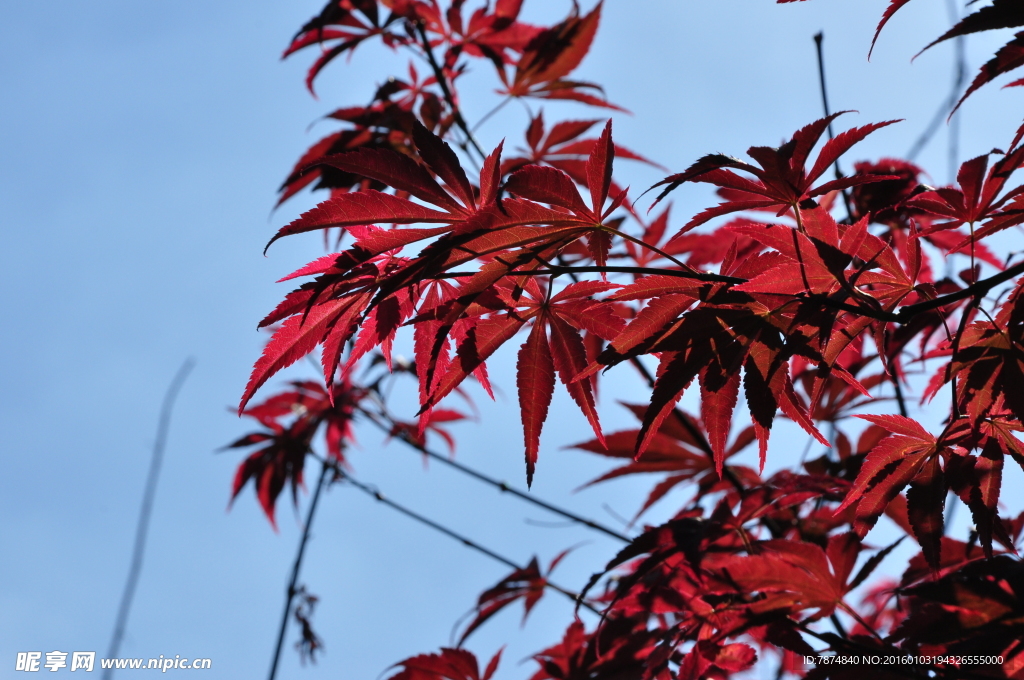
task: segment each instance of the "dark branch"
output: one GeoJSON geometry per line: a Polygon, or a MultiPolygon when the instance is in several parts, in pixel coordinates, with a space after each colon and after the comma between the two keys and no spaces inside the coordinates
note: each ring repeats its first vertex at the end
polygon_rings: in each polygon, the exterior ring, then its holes
{"type": "MultiPolygon", "coordinates": [[[[175,375],[165,394],[159,418],[156,436],[137,526],[129,572],[119,606],[116,622],[107,656],[111,658],[116,657],[126,628],[127,622],[141,570],[151,514],[164,453],[166,446],[174,403],[181,388],[195,365],[194,358],[187,358],[175,375]]],[[[113,674],[113,670],[107,669],[103,676],[104,680],[109,680],[113,674]]]]}
{"type": "Polygon", "coordinates": [[[437,81],[442,91],[445,100],[451,109],[456,124],[465,135],[468,141],[483,159],[487,156],[477,141],[462,115],[449,86],[448,80],[442,68],[437,61],[432,49],[424,24],[420,22],[416,26],[422,42],[423,49],[437,81]]]}
{"type": "Polygon", "coordinates": [[[321,471],[311,502],[293,566],[291,578],[286,593],[286,600],[272,663],[268,680],[274,680],[277,670],[293,599],[296,593],[296,588],[306,545],[308,541],[312,524],[328,471],[334,466],[324,459],[321,471]]]}
{"type": "MultiPolygon", "coordinates": [[[[548,503],[516,489],[510,486],[507,482],[499,481],[427,448],[412,440],[405,432],[394,435],[407,445],[432,459],[440,462],[489,485],[574,522],[581,524],[601,532],[613,538],[629,543],[632,539],[622,534],[600,524],[548,503]]],[[[375,414],[361,408],[358,410],[369,419],[376,427],[389,434],[394,434],[393,429],[386,424],[379,421],[378,417],[383,418],[394,426],[395,422],[388,414],[375,414]]]]}
{"type": "Polygon", "coordinates": [[[552,274],[556,275],[574,273],[625,273],[655,275],[663,275],[694,280],[716,283],[744,284],[746,279],[711,273],[687,271],[683,270],[620,266],[568,266],[550,265],[548,270],[543,270],[532,272],[512,272],[512,274],[524,274],[537,275],[552,274]]]}
{"type": "MultiPolygon", "coordinates": [[[[805,296],[806,300],[819,302],[825,306],[853,313],[858,315],[876,319],[881,321],[896,322],[900,319],[895,314],[848,303],[829,297],[822,295],[805,296]]],[[[800,299],[799,295],[795,298],[800,299]]]]}
{"type": "MultiPolygon", "coordinates": [[[[804,296],[805,300],[819,302],[826,306],[882,321],[905,324],[919,314],[940,308],[963,299],[986,294],[990,289],[1015,277],[1024,272],[1024,260],[1017,264],[987,279],[978,282],[958,291],[929,300],[902,307],[895,313],[855,305],[824,296],[804,296]]],[[[550,265],[547,270],[509,271],[508,276],[571,275],[579,273],[628,273],[646,275],[661,275],[713,283],[744,284],[747,279],[703,272],[688,272],[683,270],[620,266],[566,266],[550,265]]],[[[434,278],[456,278],[470,276],[476,272],[450,272],[434,278]]],[[[793,298],[800,299],[800,295],[793,298]]]]}
{"type": "Polygon", "coordinates": [[[900,415],[904,417],[908,417],[908,411],[902,389],[901,381],[899,376],[894,372],[889,376],[894,387],[895,393],[900,415]]]}
{"type": "MultiPolygon", "coordinates": [[[[580,273],[624,273],[644,275],[661,275],[714,283],[727,283],[739,285],[748,281],[746,279],[704,272],[689,272],[685,270],[622,266],[565,266],[550,264],[546,270],[511,271],[506,275],[513,276],[573,275],[580,273]]],[[[470,276],[477,272],[458,272],[449,272],[434,278],[456,278],[470,276]]]]}
{"type": "Polygon", "coordinates": [[[897,312],[895,321],[902,324],[907,323],[910,319],[918,314],[936,309],[967,298],[984,296],[992,288],[1011,279],[1024,272],[1024,260],[1015,265],[993,276],[973,284],[961,290],[926,301],[903,307],[897,312]]]}
{"type": "MultiPolygon", "coordinates": [[[[816,48],[820,90],[825,118],[831,115],[827,92],[823,50],[823,32],[819,32],[814,37],[816,48]]],[[[850,201],[847,190],[840,191],[848,217],[852,223],[853,217],[850,201]]],[[[837,158],[833,165],[836,179],[842,179],[844,175],[841,171],[838,158],[837,158]]],[[[830,141],[835,138],[832,122],[830,121],[827,128],[830,141]]]]}
{"type": "MultiPolygon", "coordinates": [[[[335,472],[354,487],[395,510],[460,542],[464,545],[499,562],[516,570],[524,570],[522,566],[511,560],[436,522],[389,499],[377,489],[357,480],[337,466],[334,466],[335,472]]],[[[545,579],[545,586],[567,597],[576,603],[580,595],[545,579]]],[[[582,606],[594,613],[600,615],[600,611],[584,600],[582,606]]]]}

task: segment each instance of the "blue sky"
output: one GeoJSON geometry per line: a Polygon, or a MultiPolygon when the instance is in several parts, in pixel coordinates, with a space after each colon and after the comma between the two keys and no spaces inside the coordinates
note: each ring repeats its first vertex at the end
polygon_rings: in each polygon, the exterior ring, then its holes
{"type": "MultiPolygon", "coordinates": [[[[276,228],[316,201],[305,194],[271,214],[277,186],[305,147],[333,128],[317,119],[335,107],[364,101],[389,73],[403,73],[405,61],[371,45],[333,66],[319,79],[319,102],[305,92],[302,80],[311,55],[277,59],[293,32],[320,8],[319,1],[164,3],[100,0],[85,4],[7,3],[0,11],[0,313],[0,439],[5,473],[0,477],[0,668],[11,669],[16,651],[106,651],[125,574],[162,392],[182,360],[193,355],[199,362],[178,403],[155,507],[147,556],[122,655],[210,657],[216,678],[262,677],[267,668],[300,523],[286,500],[279,507],[280,533],[273,533],[248,489],[227,513],[229,484],[240,454],[213,452],[247,430],[231,412],[264,341],[254,326],[289,288],[273,281],[322,253],[317,235],[284,239],[264,258],[261,248],[276,228]]],[[[910,64],[911,56],[948,26],[943,2],[918,0],[899,13],[867,63],[867,47],[886,0],[823,0],[779,6],[767,0],[718,0],[706,3],[608,0],[593,52],[575,75],[604,84],[609,97],[634,113],[615,116],[615,140],[677,171],[705,152],[741,153],[751,144],[775,144],[821,114],[811,36],[825,30],[832,107],[860,111],[840,119],[843,127],[899,117],[907,121],[874,134],[843,162],[903,153],[931,117],[950,78],[951,48],[939,46],[910,64]]],[[[322,599],[314,621],[327,646],[319,665],[303,668],[288,645],[280,678],[375,678],[395,661],[448,644],[451,626],[507,570],[341,486],[324,496],[301,581],[322,599]]],[[[558,570],[558,581],[575,588],[618,547],[580,529],[534,525],[552,518],[433,465],[361,427],[352,460],[358,475],[395,498],[522,562],[583,542],[558,570]]],[[[647,481],[625,481],[574,494],[570,491],[610,466],[562,446],[588,438],[585,422],[560,393],[545,436],[533,493],[610,524],[639,507],[647,481]]],[[[493,405],[480,395],[480,422],[459,426],[458,459],[524,486],[510,352],[491,366],[503,394],[493,405]]],[[[549,595],[520,631],[518,607],[495,618],[468,645],[484,659],[508,643],[499,679],[525,677],[533,668],[518,661],[556,640],[571,618],[571,606],[549,595]]],[[[1007,144],[1018,124],[1022,93],[989,86],[964,105],[962,148],[965,158],[1007,144]]],[[[630,424],[615,399],[639,401],[644,392],[633,374],[610,373],[600,408],[608,430],[630,424]]],[[[509,106],[480,130],[484,147],[519,144],[526,122],[522,107],[509,106]]],[[[476,120],[495,103],[488,68],[479,64],[464,90],[466,118],[476,120]]],[[[798,434],[782,428],[773,442],[769,466],[785,465],[804,445],[798,434]]],[[[919,159],[938,184],[947,181],[944,131],[919,159]]],[[[710,193],[691,187],[676,192],[677,221],[710,204],[710,193]]],[[[658,171],[623,162],[617,177],[641,190],[661,178],[658,171]]],[[[528,20],[554,22],[569,2],[526,2],[528,20]]],[[[605,117],[605,112],[551,104],[545,118],[605,117]]],[[[999,37],[968,42],[972,72],[993,50],[999,37]]]]}

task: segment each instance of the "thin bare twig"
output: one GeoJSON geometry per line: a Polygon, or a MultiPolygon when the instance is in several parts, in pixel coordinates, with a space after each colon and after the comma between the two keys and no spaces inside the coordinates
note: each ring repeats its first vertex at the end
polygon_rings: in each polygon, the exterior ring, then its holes
{"type": "MultiPolygon", "coordinates": [[[[376,487],[360,482],[339,467],[334,467],[338,474],[351,485],[382,503],[403,514],[423,524],[460,542],[467,547],[487,556],[496,561],[516,570],[524,570],[522,566],[510,559],[485,547],[474,541],[384,496],[376,487]]],[[[578,594],[554,583],[549,580],[545,580],[545,586],[567,597],[575,604],[578,600],[578,594]]],[[[602,613],[588,602],[584,601],[580,605],[598,615],[602,613]]]]}
{"type": "MultiPolygon", "coordinates": [[[[190,357],[184,361],[172,380],[165,394],[160,413],[155,441],[138,521],[129,572],[120,603],[107,658],[117,657],[119,649],[126,627],[131,606],[140,575],[156,489],[166,445],[174,403],[185,381],[195,365],[195,359],[190,357]]],[[[109,680],[113,675],[113,668],[106,668],[103,676],[103,680],[109,680]]]]}
{"type": "MultiPolygon", "coordinates": [[[[507,483],[490,477],[470,467],[437,453],[414,441],[407,434],[400,432],[395,436],[410,447],[431,458],[476,479],[496,488],[502,492],[507,493],[574,522],[591,528],[628,544],[632,539],[627,536],[594,521],[548,503],[516,489],[507,483]]],[[[359,407],[359,412],[380,429],[389,434],[393,434],[394,419],[388,413],[376,414],[359,407]],[[378,418],[385,419],[388,423],[382,423],[378,418]]]]}
{"type": "Polygon", "coordinates": [[[446,102],[451,109],[456,124],[465,135],[469,144],[474,148],[481,158],[485,159],[487,155],[477,141],[465,120],[455,100],[450,88],[447,77],[442,68],[437,61],[432,48],[423,22],[415,24],[420,36],[425,54],[441,89],[446,102]]]}
{"type": "Polygon", "coordinates": [[[286,593],[286,600],[274,654],[268,680],[274,680],[275,678],[289,618],[292,602],[297,591],[296,587],[305,550],[320,496],[325,483],[328,472],[333,467],[328,461],[322,460],[322,469],[311,501],[302,535],[293,565],[292,574],[286,593]]]}
{"type": "MultiPolygon", "coordinates": [[[[950,91],[938,108],[923,132],[915,141],[906,154],[908,160],[913,161],[928,144],[937,132],[944,118],[950,115],[959,100],[967,79],[967,69],[965,43],[965,36],[956,36],[954,43],[953,78],[950,91]]],[[[950,146],[948,150],[951,182],[956,173],[955,163],[959,152],[959,120],[954,116],[949,119],[951,125],[950,134],[950,146]]],[[[955,0],[947,0],[947,10],[949,14],[951,25],[955,25],[960,19],[955,0]]]]}
{"type": "MultiPolygon", "coordinates": [[[[823,50],[823,41],[824,37],[823,32],[819,31],[814,37],[816,48],[820,90],[824,112],[826,118],[831,115],[827,92],[823,50]]],[[[846,190],[844,189],[841,194],[848,217],[852,222],[853,216],[850,200],[846,190]]],[[[841,171],[838,157],[833,164],[836,179],[842,179],[844,176],[841,171]]],[[[832,122],[829,121],[827,129],[830,141],[835,138],[832,122]]]]}

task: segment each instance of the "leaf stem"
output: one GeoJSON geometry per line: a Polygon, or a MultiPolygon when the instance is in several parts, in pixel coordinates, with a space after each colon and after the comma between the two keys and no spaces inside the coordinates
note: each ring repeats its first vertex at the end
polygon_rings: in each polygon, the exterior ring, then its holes
{"type": "Polygon", "coordinates": [[[670,261],[684,270],[692,270],[692,268],[653,245],[647,243],[641,239],[634,237],[619,230],[599,223],[596,228],[629,241],[642,248],[652,251],[670,261]]]}
{"type": "Polygon", "coordinates": [[[835,612],[833,612],[829,617],[832,624],[839,636],[846,640],[850,637],[835,612]]]}

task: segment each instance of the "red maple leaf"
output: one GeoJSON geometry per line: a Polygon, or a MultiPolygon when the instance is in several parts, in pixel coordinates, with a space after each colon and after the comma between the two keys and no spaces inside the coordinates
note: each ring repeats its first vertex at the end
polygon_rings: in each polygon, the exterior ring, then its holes
{"type": "MultiPolygon", "coordinates": [[[[581,489],[602,482],[627,475],[664,472],[669,474],[653,488],[634,518],[635,520],[679,484],[694,483],[699,490],[696,497],[729,488],[728,483],[723,483],[715,469],[714,461],[702,450],[702,442],[698,442],[691,431],[680,422],[680,418],[688,420],[692,428],[706,437],[699,423],[688,414],[679,410],[679,417],[665,419],[641,459],[634,459],[640,429],[619,431],[605,435],[604,442],[596,439],[573,445],[574,448],[609,457],[628,459],[629,463],[611,470],[583,485],[581,489]]],[[[745,449],[755,440],[754,427],[748,427],[739,433],[725,451],[725,460],[745,449]]],[[[748,468],[733,466],[732,472],[741,476],[746,483],[756,483],[757,474],[748,468]]],[[[624,404],[642,421],[646,409],[643,405],[624,404]]]]}
{"type": "Polygon", "coordinates": [[[776,208],[779,216],[793,210],[799,223],[801,203],[832,192],[867,183],[899,178],[894,175],[857,175],[830,181],[815,187],[814,183],[852,146],[876,130],[899,121],[888,121],[851,129],[826,142],[812,167],[806,167],[812,151],[831,122],[845,111],[818,120],[797,131],[791,140],[779,147],[750,147],[746,153],[759,164],[755,166],[733,157],[720,154],[705,155],[683,172],[669,176],[652,187],[667,185],[657,198],[655,204],[684,182],[706,182],[731,191],[726,202],[702,212],[690,220],[673,238],[677,238],[688,231],[716,217],[739,211],[776,208]],[[733,171],[738,170],[751,174],[754,179],[748,179],[733,171]]]}
{"type": "Polygon", "coordinates": [[[460,647],[473,632],[489,619],[507,606],[518,600],[523,599],[524,610],[522,622],[524,624],[531,611],[542,597],[548,585],[548,578],[558,564],[570,552],[566,550],[555,557],[548,566],[546,573],[542,572],[536,557],[532,558],[530,562],[525,568],[517,569],[480,595],[475,611],[476,615],[463,632],[458,641],[460,647]]]}
{"type": "Polygon", "coordinates": [[[948,456],[951,452],[947,446],[914,420],[899,415],[858,415],[862,418],[889,431],[890,435],[881,441],[868,453],[853,487],[836,513],[856,503],[856,518],[852,527],[861,538],[872,528],[879,517],[904,488],[910,486],[907,497],[909,521],[922,548],[930,563],[939,564],[940,540],[943,534],[943,511],[947,489],[941,462],[942,456],[948,456]]]}
{"type": "Polygon", "coordinates": [[[726,579],[738,585],[744,593],[760,593],[762,597],[753,599],[749,606],[753,613],[762,613],[783,610],[794,614],[807,610],[813,610],[804,621],[810,621],[829,616],[838,608],[859,619],[857,612],[844,601],[845,595],[851,588],[853,570],[861,547],[859,538],[853,532],[831,536],[825,549],[809,543],[785,540],[773,540],[758,544],[757,554],[733,556],[716,563],[715,568],[723,573],[726,579]]]}
{"type": "Polygon", "coordinates": [[[401,44],[403,37],[386,29],[399,17],[392,13],[382,24],[376,0],[329,0],[319,15],[307,22],[295,36],[282,56],[284,58],[306,47],[338,41],[322,53],[308,71],[306,79],[307,88],[313,93],[313,81],[323,68],[337,56],[353,50],[360,44],[371,37],[382,36],[387,44],[401,44]]]}
{"type": "Polygon", "coordinates": [[[1018,186],[1000,196],[1011,174],[1024,164],[1024,145],[1013,149],[988,168],[989,153],[969,160],[961,165],[957,178],[960,188],[946,187],[920,194],[909,200],[907,205],[923,210],[947,220],[930,227],[924,234],[949,229],[954,229],[968,223],[971,231],[970,235],[952,248],[953,252],[964,249],[977,240],[1007,228],[1024,222],[1024,185],[1018,186]],[[981,225],[976,231],[975,225],[981,225]]]}
{"type": "Polygon", "coordinates": [[[512,97],[528,97],[550,99],[567,99],[595,106],[623,110],[605,99],[585,91],[603,93],[600,86],[587,82],[570,80],[566,78],[581,62],[589,50],[597,31],[603,2],[598,2],[594,9],[583,17],[579,17],[577,5],[572,14],[557,25],[537,33],[526,45],[515,67],[514,74],[510,77],[503,68],[498,71],[505,86],[499,93],[512,97]]]}
{"type": "Polygon", "coordinates": [[[402,667],[399,672],[389,677],[388,680],[489,680],[495,672],[500,661],[501,650],[493,656],[481,674],[477,659],[471,652],[462,649],[442,648],[440,654],[424,654],[409,658],[396,664],[395,667],[402,667]]]}

